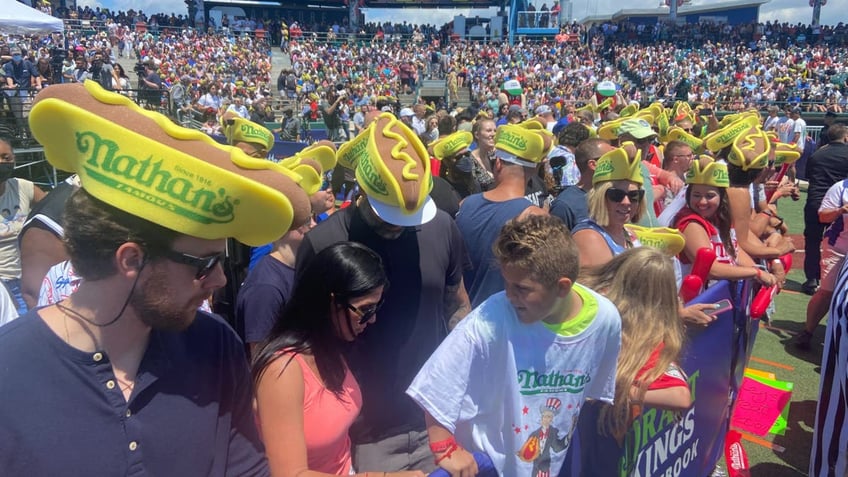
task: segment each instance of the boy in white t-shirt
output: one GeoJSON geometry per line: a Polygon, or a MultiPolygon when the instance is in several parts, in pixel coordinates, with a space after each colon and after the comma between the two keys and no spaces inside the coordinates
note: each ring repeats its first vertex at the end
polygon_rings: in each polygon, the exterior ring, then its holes
{"type": "Polygon", "coordinates": [[[487,453],[501,475],[543,477],[558,474],[573,434],[581,406],[587,397],[612,403],[617,358],[619,353],[621,324],[617,309],[605,298],[574,282],[579,270],[578,250],[560,219],[548,216],[530,216],[506,223],[493,247],[506,284],[505,291],[493,295],[474,310],[454,329],[420,370],[407,392],[425,411],[430,443],[437,465],[456,475],[474,475],[478,469],[470,452],[478,451],[487,453]]]}

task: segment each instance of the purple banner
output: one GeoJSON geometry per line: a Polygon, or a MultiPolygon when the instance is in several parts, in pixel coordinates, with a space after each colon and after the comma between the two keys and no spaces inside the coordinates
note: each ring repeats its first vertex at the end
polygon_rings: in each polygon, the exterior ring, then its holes
{"type": "Polygon", "coordinates": [[[743,368],[747,360],[746,352],[753,337],[747,318],[748,293],[739,293],[735,284],[723,281],[714,285],[690,303],[715,303],[725,299],[730,300],[734,308],[719,315],[717,320],[706,327],[687,325],[687,341],[684,347],[681,365],[687,374],[693,405],[681,414],[648,407],[637,417],[621,445],[612,438],[600,435],[597,431],[598,413],[600,406],[585,406],[580,418],[578,438],[570,457],[559,476],[684,477],[703,477],[710,474],[721,455],[730,415],[730,399],[736,386],[737,367],[743,368]]]}

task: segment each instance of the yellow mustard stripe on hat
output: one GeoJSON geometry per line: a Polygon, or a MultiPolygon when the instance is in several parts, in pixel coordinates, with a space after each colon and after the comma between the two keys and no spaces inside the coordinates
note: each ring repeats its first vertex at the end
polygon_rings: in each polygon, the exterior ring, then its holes
{"type": "MultiPolygon", "coordinates": [[[[123,115],[140,113],[155,124],[156,131],[143,131],[148,134],[169,136],[179,141],[186,141],[208,151],[210,147],[220,150],[225,161],[247,157],[238,149],[219,145],[203,133],[179,127],[163,116],[143,110],[123,96],[103,90],[96,82],[89,81],[82,85],[57,85],[34,103],[29,119],[33,134],[45,148],[45,154],[49,162],[59,169],[78,173],[83,187],[96,197],[129,213],[190,236],[208,239],[234,237],[250,245],[260,245],[277,239],[285,233],[301,209],[308,209],[308,198],[291,178],[303,179],[290,171],[267,172],[275,177],[252,173],[269,179],[270,183],[290,184],[296,195],[291,197],[267,185],[211,163],[125,127],[65,99],[73,94],[78,103],[94,105],[101,104],[112,112],[123,115]],[[269,216],[279,217],[273,221],[268,220],[269,216]],[[291,200],[297,200],[297,209],[291,200]]],[[[151,127],[149,123],[137,121],[140,126],[151,127]]]]}
{"type": "Polygon", "coordinates": [[[771,147],[771,142],[765,132],[757,125],[749,128],[749,130],[737,136],[733,142],[731,151],[727,158],[728,162],[737,166],[741,167],[743,171],[747,171],[751,169],[761,169],[766,167],[771,147]]]}
{"type": "Polygon", "coordinates": [[[424,204],[432,187],[429,157],[423,145],[413,131],[389,113],[382,113],[368,127],[352,140],[342,145],[338,152],[338,162],[345,167],[355,169],[356,178],[366,194],[381,202],[400,207],[406,213],[414,213],[424,204]],[[403,161],[399,177],[395,176],[385,161],[403,161]],[[418,156],[418,161],[408,153],[406,149],[418,156]],[[415,196],[409,197],[404,193],[404,189],[415,196]],[[410,182],[402,187],[399,181],[410,182]],[[413,171],[420,166],[420,172],[413,171]]]}

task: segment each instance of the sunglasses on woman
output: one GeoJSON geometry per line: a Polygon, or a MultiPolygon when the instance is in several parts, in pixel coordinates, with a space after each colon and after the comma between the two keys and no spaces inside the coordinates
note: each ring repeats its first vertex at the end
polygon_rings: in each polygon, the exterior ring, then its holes
{"type": "Polygon", "coordinates": [[[382,306],[384,302],[384,298],[380,298],[379,302],[366,308],[359,308],[349,303],[347,304],[347,308],[351,311],[359,315],[358,325],[362,325],[366,323],[371,320],[382,306]]]}
{"type": "Polygon", "coordinates": [[[626,196],[632,203],[640,202],[644,197],[645,191],[642,189],[627,191],[615,188],[611,188],[606,191],[605,195],[606,199],[616,203],[621,203],[626,196]]]}

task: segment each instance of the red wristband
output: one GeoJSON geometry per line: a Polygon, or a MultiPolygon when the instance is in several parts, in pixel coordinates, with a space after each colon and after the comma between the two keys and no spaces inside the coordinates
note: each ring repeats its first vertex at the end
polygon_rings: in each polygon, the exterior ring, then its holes
{"type": "Polygon", "coordinates": [[[440,462],[451,457],[451,455],[457,450],[462,448],[454,442],[449,445],[451,446],[444,452],[444,454],[439,457],[435,458],[435,465],[438,466],[440,462]]]}
{"type": "Polygon", "coordinates": [[[456,446],[457,444],[453,435],[448,438],[434,443],[429,444],[431,452],[435,454],[445,452],[453,446],[456,446]]]}

